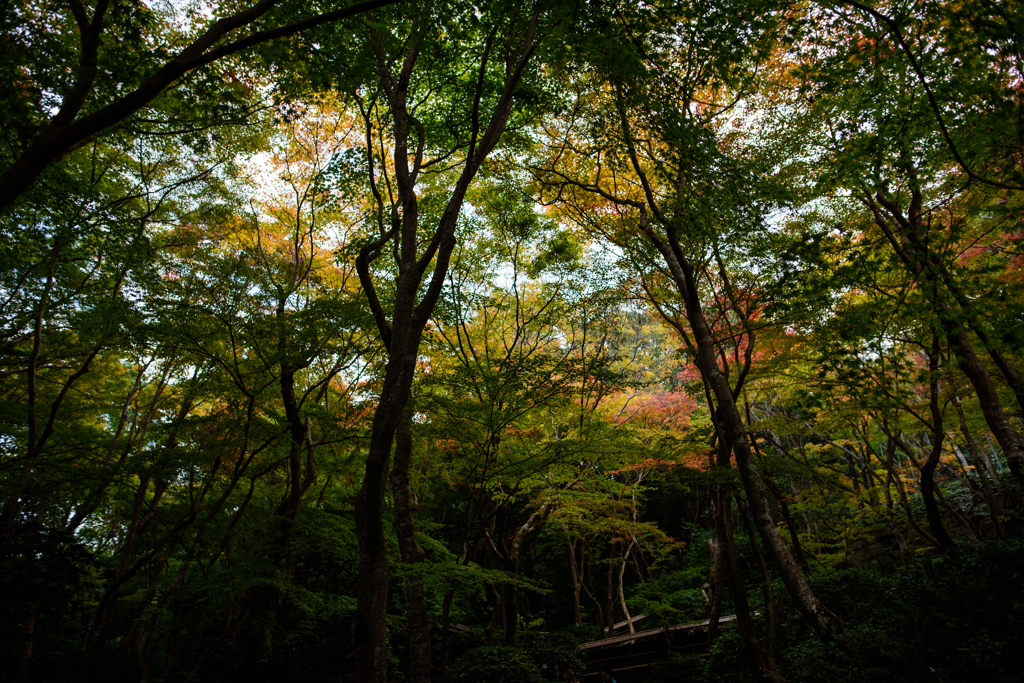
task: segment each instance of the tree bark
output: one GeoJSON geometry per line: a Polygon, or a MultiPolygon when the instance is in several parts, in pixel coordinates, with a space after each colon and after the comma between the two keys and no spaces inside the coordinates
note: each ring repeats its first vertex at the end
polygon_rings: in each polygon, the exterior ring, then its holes
{"type": "MultiPolygon", "coordinates": [[[[712,539],[708,539],[710,559],[710,569],[709,584],[711,592],[711,599],[708,630],[708,642],[710,646],[718,636],[722,603],[723,599],[724,585],[725,560],[719,543],[712,539]]],[[[716,519],[716,536],[720,535],[717,531],[717,516],[716,519]]],[[[717,491],[715,495],[716,507],[718,495],[717,491]]]]}
{"type": "MultiPolygon", "coordinates": [[[[956,285],[940,257],[931,250],[921,230],[923,201],[920,188],[911,191],[911,200],[906,216],[896,201],[884,192],[863,194],[862,201],[873,213],[875,224],[879,226],[908,273],[931,286],[932,304],[936,315],[941,322],[943,333],[960,369],[973,386],[986,422],[1007,457],[1011,472],[1019,484],[1024,486],[1024,442],[1018,432],[1012,428],[1006,416],[994,382],[971,344],[963,319],[977,332],[981,332],[983,342],[988,339],[983,327],[978,322],[967,300],[956,285]],[[946,296],[947,291],[954,297],[952,303],[946,296]]],[[[987,344],[988,349],[1017,394],[1018,400],[1022,400],[1020,379],[994,346],[987,344]]],[[[905,170],[916,185],[916,171],[911,167],[905,170]]]]}
{"type": "MultiPolygon", "coordinates": [[[[887,435],[907,456],[913,466],[919,471],[921,478],[920,482],[922,499],[924,504],[926,517],[931,533],[926,535],[910,518],[913,525],[931,542],[944,552],[953,547],[953,542],[946,531],[939,515],[938,505],[935,499],[935,493],[934,472],[937,465],[943,439],[935,438],[935,446],[930,450],[928,458],[923,463],[916,458],[913,451],[913,446],[907,443],[901,438],[889,430],[888,426],[883,423],[883,430],[887,435]]],[[[897,482],[903,496],[905,502],[905,496],[902,492],[902,484],[897,482]]],[[[905,504],[908,515],[910,514],[909,505],[905,504]]]]}
{"type": "MultiPolygon", "coordinates": [[[[808,568],[801,544],[788,505],[782,492],[772,479],[769,478],[764,480],[766,485],[778,503],[780,511],[789,534],[793,547],[793,553],[802,571],[807,572],[808,568]]],[[[760,457],[760,453],[755,441],[754,444],[754,450],[760,457]]]]}
{"type": "Polygon", "coordinates": [[[765,625],[763,645],[763,651],[765,663],[769,671],[781,680],[781,676],[778,672],[773,652],[774,630],[774,612],[771,591],[771,580],[767,565],[755,537],[755,533],[749,519],[746,508],[741,501],[737,500],[747,536],[758,562],[761,573],[762,589],[764,604],[764,621],[765,625]]]}
{"type": "Polygon", "coordinates": [[[30,679],[29,675],[33,656],[33,643],[36,620],[37,603],[30,602],[26,616],[22,626],[21,677],[22,683],[27,683],[30,679]]]}
{"type": "Polygon", "coordinates": [[[651,243],[661,254],[682,301],[686,319],[692,334],[696,364],[708,391],[708,398],[717,404],[712,413],[717,415],[716,432],[734,455],[753,518],[764,545],[778,570],[796,608],[824,639],[836,640],[843,627],[842,622],[823,605],[807,583],[799,566],[783,541],[775,524],[734,393],[727,376],[718,366],[714,337],[705,317],[693,267],[685,255],[678,238],[679,228],[660,209],[637,154],[623,100],[618,96],[617,106],[630,160],[644,190],[646,202],[612,197],[598,188],[598,192],[612,201],[639,209],[639,226],[651,243]],[[665,232],[664,238],[656,232],[649,221],[651,211],[665,232]]]}
{"type": "Polygon", "coordinates": [[[958,400],[954,397],[951,401],[958,414],[960,430],[965,439],[965,445],[971,457],[975,473],[981,483],[985,501],[989,506],[990,515],[999,538],[1003,538],[1007,535],[1002,522],[1003,513],[997,496],[989,479],[992,470],[986,471],[979,454],[980,449],[970,433],[967,426],[964,411],[958,400]]]}
{"type": "Polygon", "coordinates": [[[614,636],[614,584],[613,580],[616,554],[617,540],[614,538],[610,544],[607,577],[606,610],[607,626],[607,637],[610,638],[614,636]]]}
{"type": "Polygon", "coordinates": [[[627,607],[624,591],[624,576],[628,561],[628,557],[632,548],[628,546],[623,557],[623,561],[619,569],[618,582],[618,593],[621,607],[629,632],[632,634],[636,632],[632,619],[627,607]]]}
{"type": "Polygon", "coordinates": [[[574,609],[574,623],[577,627],[582,625],[582,621],[580,603],[580,596],[582,584],[581,567],[577,562],[575,554],[577,539],[567,538],[567,547],[570,563],[570,568],[573,585],[574,609]]]}
{"type": "Polygon", "coordinates": [[[919,525],[913,516],[902,480],[896,465],[895,454],[897,439],[883,419],[881,426],[888,439],[886,450],[886,459],[883,463],[892,476],[893,481],[896,485],[901,507],[904,511],[910,525],[915,530],[928,542],[941,549],[941,543],[919,525]]]}
{"type": "MultiPolygon", "coordinates": [[[[409,477],[412,449],[412,412],[406,408],[397,431],[393,466],[391,473],[391,482],[394,505],[394,527],[403,564],[411,566],[421,563],[425,555],[416,541],[409,477]]],[[[410,683],[430,683],[431,659],[429,624],[422,574],[411,574],[406,577],[406,602],[409,637],[409,655],[408,674],[410,683]]]]}
{"type": "Polygon", "coordinates": [[[990,375],[975,353],[961,324],[952,318],[943,321],[949,346],[956,357],[958,366],[971,382],[978,397],[980,407],[987,424],[1003,450],[1012,474],[1019,484],[1024,486],[1024,444],[1019,433],[1012,428],[1005,414],[994,383],[990,375]]]}
{"type": "Polygon", "coordinates": [[[448,666],[448,649],[449,633],[451,625],[450,618],[450,606],[455,593],[456,588],[449,588],[444,595],[442,605],[442,627],[439,668],[438,679],[440,683],[446,683],[447,670],[448,666]]]}
{"type": "Polygon", "coordinates": [[[400,329],[396,324],[396,333],[391,360],[388,364],[379,402],[374,417],[363,482],[355,501],[355,514],[360,554],[357,583],[357,606],[355,618],[355,667],[365,683],[387,683],[387,652],[386,619],[388,587],[388,558],[384,521],[384,499],[393,437],[410,391],[421,330],[400,329]],[[398,348],[407,352],[399,354],[398,348]],[[407,353],[411,345],[413,353],[407,353]]]}
{"type": "Polygon", "coordinates": [[[766,681],[773,683],[782,683],[783,680],[771,660],[767,657],[756,636],[750,611],[747,593],[740,568],[738,556],[736,552],[731,515],[731,490],[728,484],[719,486],[716,526],[720,545],[724,550],[740,639],[743,654],[751,673],[757,682],[766,681]]]}
{"type": "Polygon", "coordinates": [[[928,522],[933,534],[946,553],[954,548],[955,544],[944,527],[935,497],[936,484],[934,478],[934,474],[939,462],[945,437],[945,433],[942,408],[940,404],[938,378],[940,349],[938,336],[934,335],[933,347],[929,355],[929,406],[932,422],[933,443],[928,457],[921,469],[921,485],[928,522]]]}
{"type": "MultiPolygon", "coordinates": [[[[586,578],[589,573],[592,583],[594,574],[592,564],[588,562],[581,568],[581,585],[583,590],[594,605],[595,609],[595,620],[599,629],[599,633],[603,634],[606,633],[604,613],[604,610],[600,602],[594,594],[597,590],[595,586],[593,592],[586,584],[586,578]],[[589,572],[585,570],[589,568],[589,572]]],[[[581,557],[581,561],[585,561],[585,551],[581,557]]]]}
{"type": "Polygon", "coordinates": [[[517,646],[518,636],[518,581],[520,561],[527,543],[539,532],[546,522],[555,506],[553,502],[548,501],[543,503],[516,531],[512,538],[509,548],[504,559],[516,580],[505,586],[506,606],[506,624],[505,645],[517,646]]]}

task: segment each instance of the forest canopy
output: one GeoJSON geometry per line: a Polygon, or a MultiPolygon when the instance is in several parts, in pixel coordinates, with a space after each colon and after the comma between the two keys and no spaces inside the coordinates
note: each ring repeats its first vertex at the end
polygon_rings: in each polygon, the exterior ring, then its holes
{"type": "Polygon", "coordinates": [[[594,642],[644,630],[699,624],[700,647],[675,653],[664,630],[664,657],[613,673],[621,681],[1019,681],[1024,649],[1024,379],[1024,5],[986,0],[482,0],[242,0],[2,0],[0,25],[0,681],[334,681],[440,683],[598,681],[594,642]]]}

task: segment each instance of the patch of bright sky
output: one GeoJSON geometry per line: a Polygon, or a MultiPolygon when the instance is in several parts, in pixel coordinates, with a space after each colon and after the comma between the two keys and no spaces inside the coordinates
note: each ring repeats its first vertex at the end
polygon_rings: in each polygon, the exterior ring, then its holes
{"type": "Polygon", "coordinates": [[[153,11],[163,16],[166,20],[175,24],[187,31],[194,29],[199,22],[206,22],[214,18],[213,3],[205,0],[142,0],[143,3],[153,11]]]}

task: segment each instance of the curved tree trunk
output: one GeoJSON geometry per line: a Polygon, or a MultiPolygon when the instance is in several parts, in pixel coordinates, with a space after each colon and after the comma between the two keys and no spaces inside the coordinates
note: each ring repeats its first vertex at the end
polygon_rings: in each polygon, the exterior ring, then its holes
{"type": "Polygon", "coordinates": [[[948,319],[943,322],[949,346],[956,357],[959,368],[967,376],[975,390],[986,423],[1004,452],[1012,474],[1019,484],[1024,485],[1024,444],[1019,433],[1012,428],[1005,414],[994,382],[975,352],[962,325],[954,319],[948,319]]]}
{"type": "Polygon", "coordinates": [[[767,551],[778,570],[794,605],[822,637],[828,640],[836,640],[843,629],[842,622],[822,604],[808,584],[799,566],[783,540],[773,518],[763,482],[758,471],[743,419],[727,377],[718,366],[714,337],[705,317],[692,265],[685,257],[677,240],[675,227],[668,226],[668,241],[659,236],[647,222],[646,209],[641,206],[641,229],[663,257],[683,302],[686,319],[692,333],[696,364],[709,393],[709,400],[714,399],[717,421],[716,430],[725,447],[733,452],[755,525],[767,551]]]}
{"type": "Polygon", "coordinates": [[[703,313],[691,265],[670,251],[674,263],[673,273],[680,276],[677,281],[684,299],[686,314],[697,348],[698,365],[715,398],[724,443],[733,451],[753,519],[763,543],[777,568],[795,606],[821,636],[827,639],[835,639],[842,630],[842,622],[822,604],[807,583],[802,571],[782,539],[772,516],[766,492],[755,462],[744,424],[727,378],[719,369],[715,355],[714,340],[703,313]]]}
{"type": "Polygon", "coordinates": [[[938,379],[940,349],[938,336],[933,334],[933,347],[929,355],[929,407],[932,419],[933,444],[929,456],[921,468],[921,488],[928,520],[932,532],[945,552],[954,549],[954,542],[943,525],[935,497],[936,489],[934,474],[939,462],[945,437],[944,421],[940,403],[938,379]]]}
{"type": "MultiPolygon", "coordinates": [[[[941,258],[931,250],[922,232],[923,202],[920,189],[913,189],[907,214],[892,197],[882,192],[862,195],[862,200],[872,212],[875,220],[909,274],[931,286],[933,309],[942,326],[942,331],[960,369],[968,379],[974,389],[987,425],[1004,451],[1012,473],[1018,483],[1024,486],[1024,441],[1008,420],[993,379],[974,349],[963,321],[974,330],[1002,371],[1019,401],[1023,398],[1020,378],[998,350],[991,344],[983,325],[979,324],[966,296],[959,289],[941,258]],[[948,301],[947,292],[952,295],[953,301],[948,301]]],[[[912,178],[917,171],[909,167],[908,172],[912,178]]]]}

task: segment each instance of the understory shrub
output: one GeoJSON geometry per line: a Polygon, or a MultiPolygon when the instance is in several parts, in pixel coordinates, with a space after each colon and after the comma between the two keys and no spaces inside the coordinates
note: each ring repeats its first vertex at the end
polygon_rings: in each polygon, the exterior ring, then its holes
{"type": "Polygon", "coordinates": [[[1024,664],[1024,542],[1003,540],[978,547],[962,545],[945,557],[922,560],[886,578],[862,569],[834,569],[808,575],[808,580],[818,597],[845,622],[846,653],[838,644],[821,642],[792,606],[780,582],[773,585],[776,607],[776,655],[781,673],[792,683],[854,681],[861,683],[973,682],[1018,683],[1024,664]]]}
{"type": "Polygon", "coordinates": [[[448,683],[542,683],[544,680],[535,662],[524,650],[514,647],[502,645],[486,645],[466,651],[454,662],[448,674],[448,683]]]}

